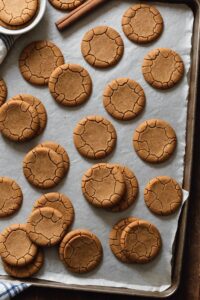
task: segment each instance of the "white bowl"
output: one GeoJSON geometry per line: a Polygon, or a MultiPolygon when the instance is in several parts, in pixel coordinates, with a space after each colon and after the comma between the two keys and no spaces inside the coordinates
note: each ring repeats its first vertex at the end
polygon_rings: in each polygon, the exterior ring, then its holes
{"type": "Polygon", "coordinates": [[[20,35],[25,33],[31,30],[36,27],[43,17],[46,9],[47,1],[48,0],[39,0],[39,9],[36,16],[30,24],[26,27],[16,30],[11,30],[4,27],[0,26],[0,33],[2,33],[8,35],[20,35]]]}

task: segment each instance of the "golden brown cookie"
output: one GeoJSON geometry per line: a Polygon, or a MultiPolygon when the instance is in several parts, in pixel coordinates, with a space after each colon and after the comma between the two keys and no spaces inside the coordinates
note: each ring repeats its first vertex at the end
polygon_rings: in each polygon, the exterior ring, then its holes
{"type": "Polygon", "coordinates": [[[37,147],[30,151],[25,157],[23,163],[23,171],[26,178],[31,184],[37,187],[45,189],[50,188],[55,186],[62,180],[65,175],[65,170],[63,162],[61,156],[54,151],[48,148],[37,147]]]}
{"type": "Polygon", "coordinates": [[[179,82],[182,78],[184,74],[184,64],[179,54],[171,49],[165,48],[158,48],[151,51],[145,56],[142,67],[142,72],[145,79],[152,87],[159,89],[167,89],[172,87],[179,82]]]}
{"type": "Polygon", "coordinates": [[[133,145],[138,156],[142,159],[147,162],[154,163],[159,163],[164,161],[168,159],[173,153],[176,147],[177,141],[176,134],[174,130],[168,123],[163,120],[155,119],[151,119],[146,121],[139,125],[135,131],[133,138],[133,145]]]}
{"type": "Polygon", "coordinates": [[[57,102],[65,106],[77,106],[87,101],[91,94],[92,88],[92,81],[90,76],[88,72],[82,66],[75,64],[65,64],[55,69],[55,70],[51,75],[49,81],[49,89],[52,95],[57,102]]]}
{"type": "Polygon", "coordinates": [[[72,10],[77,7],[81,5],[82,3],[86,1],[87,0],[49,0],[50,3],[56,8],[60,10],[72,10]]]}
{"type": "Polygon", "coordinates": [[[49,247],[58,244],[63,237],[66,231],[67,227],[66,221],[61,212],[51,207],[43,207],[37,209],[33,211],[28,219],[27,224],[27,231],[30,238],[34,243],[40,246],[47,246],[49,247]]]}
{"type": "Polygon", "coordinates": [[[109,239],[109,243],[111,250],[116,257],[117,258],[122,262],[126,263],[130,263],[131,262],[126,256],[123,251],[120,243],[121,235],[124,229],[131,223],[139,219],[131,217],[130,217],[121,220],[115,224],[110,232],[109,239]]]}
{"type": "Polygon", "coordinates": [[[88,158],[95,159],[103,158],[110,154],[114,150],[116,143],[117,135],[114,127],[108,120],[101,116],[88,116],[80,121],[77,125],[74,130],[74,143],[76,147],[80,154],[88,158]]]}
{"type": "Polygon", "coordinates": [[[39,5],[38,0],[15,0],[14,2],[10,0],[0,0],[0,19],[4,22],[9,25],[22,25],[28,22],[33,18],[37,11],[39,5]]]}
{"type": "Polygon", "coordinates": [[[124,194],[126,189],[124,177],[119,169],[113,165],[104,163],[100,163],[95,165],[86,172],[85,173],[82,179],[82,190],[83,194],[88,201],[88,202],[97,207],[104,208],[109,208],[119,203],[124,194]]]}
{"type": "MultiPolygon", "coordinates": [[[[34,16],[30,21],[22,25],[9,25],[4,22],[1,20],[0,21],[0,26],[1,26],[7,29],[14,30],[18,30],[26,27],[30,25],[31,21],[32,23],[34,19],[34,16]]],[[[37,15],[36,13],[35,17],[37,15]]]]}
{"type": "Polygon", "coordinates": [[[104,68],[112,66],[118,63],[118,61],[122,58],[124,50],[124,44],[122,39],[117,31],[110,27],[106,26],[99,26],[92,29],[85,34],[81,46],[81,50],[84,57],[87,62],[91,65],[95,67],[104,68]]]}
{"type": "Polygon", "coordinates": [[[161,249],[162,243],[160,234],[157,228],[152,224],[144,220],[137,220],[127,225],[123,231],[121,235],[120,243],[123,251],[126,256],[131,262],[138,263],[148,263],[158,255],[161,249]]]}
{"type": "Polygon", "coordinates": [[[12,100],[19,100],[24,101],[28,103],[32,106],[34,107],[37,112],[39,120],[39,126],[38,135],[42,133],[46,127],[47,121],[47,114],[46,110],[44,106],[40,100],[34,96],[27,94],[20,94],[13,97],[12,96],[12,100]]]}
{"type": "Polygon", "coordinates": [[[150,6],[145,4],[136,4],[128,9],[124,14],[122,20],[122,27],[125,34],[130,40],[139,44],[147,43],[156,40],[161,34],[163,30],[163,20],[161,15],[157,9],[154,6],[150,6]]]}
{"type": "Polygon", "coordinates": [[[81,229],[72,231],[66,235],[60,245],[59,250],[60,258],[71,272],[78,273],[86,273],[91,271],[97,267],[102,260],[103,252],[102,248],[101,243],[97,237],[92,233],[88,231],[83,229],[81,229]]]}
{"type": "Polygon", "coordinates": [[[140,85],[135,81],[128,78],[121,78],[111,81],[104,91],[103,100],[104,106],[108,113],[117,119],[122,120],[128,120],[133,119],[142,112],[145,106],[146,99],[144,91],[140,85]]]}
{"type": "Polygon", "coordinates": [[[39,118],[36,109],[31,105],[26,102],[22,101],[15,100],[11,100],[1,106],[0,111],[0,130],[3,135],[9,139],[16,142],[24,142],[36,136],[39,129],[39,118]]]}
{"type": "Polygon", "coordinates": [[[28,235],[26,225],[22,224],[18,224],[16,225],[12,225],[8,227],[1,233],[0,238],[0,254],[3,261],[11,265],[16,266],[23,266],[31,262],[36,257],[37,251],[37,246],[33,244],[28,235]]]}
{"type": "Polygon", "coordinates": [[[37,254],[33,261],[28,264],[24,266],[12,266],[5,262],[3,262],[3,266],[6,273],[7,273],[11,276],[17,278],[28,278],[32,276],[38,272],[42,268],[44,261],[44,254],[42,250],[40,249],[39,249],[37,254]]]}
{"type": "Polygon", "coordinates": [[[60,50],[56,45],[49,41],[35,41],[30,44],[24,48],[20,56],[19,63],[19,67],[22,74],[25,79],[29,82],[33,84],[40,85],[47,85],[51,74],[56,68],[64,63],[64,58],[60,50]]]}
{"type": "Polygon", "coordinates": [[[21,206],[23,198],[22,190],[21,189],[17,183],[12,179],[7,177],[0,177],[0,217],[7,217],[13,214],[18,211],[21,206]]]}
{"type": "Polygon", "coordinates": [[[126,190],[119,203],[111,208],[109,209],[113,212],[121,212],[129,208],[135,201],[137,197],[139,188],[137,179],[135,175],[128,167],[119,165],[115,165],[121,172],[124,178],[126,187],[126,190]]]}
{"type": "Polygon", "coordinates": [[[146,186],[144,192],[144,199],[147,206],[152,212],[158,215],[169,215],[175,212],[180,206],[181,205],[183,196],[181,187],[179,185],[174,179],[168,176],[159,176],[155,178],[149,181],[149,182],[146,186]]]}
{"type": "Polygon", "coordinates": [[[61,212],[65,220],[66,224],[67,228],[68,227],[73,223],[74,217],[74,209],[72,204],[69,198],[65,195],[60,193],[54,192],[52,193],[50,193],[42,195],[35,203],[34,206],[34,210],[38,208],[45,207],[51,207],[61,212]]]}
{"type": "Polygon", "coordinates": [[[1,107],[6,100],[7,96],[7,88],[6,84],[4,80],[0,78],[0,105],[1,107]]]}

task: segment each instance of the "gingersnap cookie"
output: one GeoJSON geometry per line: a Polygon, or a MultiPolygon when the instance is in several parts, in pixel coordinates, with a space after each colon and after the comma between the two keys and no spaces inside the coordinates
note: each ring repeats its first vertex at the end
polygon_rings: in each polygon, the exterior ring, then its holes
{"type": "Polygon", "coordinates": [[[165,48],[158,48],[151,51],[145,56],[142,67],[142,72],[145,79],[152,87],[159,89],[167,89],[172,87],[179,82],[182,78],[184,74],[184,64],[180,55],[171,49],[165,48]]]}
{"type": "Polygon", "coordinates": [[[60,10],[72,10],[79,6],[84,2],[87,0],[49,0],[50,3],[56,8],[60,10]]]}
{"type": "Polygon", "coordinates": [[[47,85],[51,74],[57,67],[64,64],[64,58],[60,50],[56,45],[49,41],[37,41],[33,42],[24,48],[20,56],[19,63],[19,68],[22,75],[27,81],[33,84],[40,85],[47,85]]]}
{"type": "Polygon", "coordinates": [[[118,63],[121,58],[122,58],[124,50],[124,44],[122,39],[117,31],[110,27],[106,26],[99,26],[92,29],[85,34],[82,41],[81,48],[82,53],[86,61],[92,66],[100,68],[104,68],[112,66],[118,63]]]}
{"type": "Polygon", "coordinates": [[[86,230],[79,229],[72,231],[66,235],[60,245],[59,250],[60,258],[64,263],[67,268],[72,272],[77,273],[86,273],[91,271],[97,267],[101,261],[103,254],[103,250],[100,242],[96,235],[86,230]]]}
{"type": "Polygon", "coordinates": [[[68,227],[73,223],[74,217],[74,209],[72,204],[69,198],[65,195],[60,193],[54,192],[52,193],[50,193],[42,195],[35,203],[34,206],[34,210],[38,208],[45,207],[50,207],[55,209],[61,212],[66,223],[67,228],[68,227]]]}
{"type": "Polygon", "coordinates": [[[28,264],[24,266],[12,266],[5,262],[3,262],[3,266],[6,273],[7,273],[11,276],[17,278],[28,278],[39,272],[43,265],[44,261],[44,254],[42,250],[40,249],[39,249],[37,254],[33,261],[28,264]]]}
{"type": "Polygon", "coordinates": [[[36,136],[39,129],[39,119],[38,114],[35,108],[31,105],[26,102],[17,100],[11,100],[2,105],[0,109],[0,130],[3,135],[9,139],[16,142],[24,142],[36,136]]]}
{"type": "Polygon", "coordinates": [[[0,79],[0,106],[2,106],[6,100],[7,94],[7,87],[5,82],[1,77],[0,79]]]}
{"type": "Polygon", "coordinates": [[[40,246],[47,246],[49,247],[58,244],[64,235],[67,227],[65,219],[60,211],[57,210],[51,207],[44,207],[36,209],[32,212],[27,222],[27,231],[30,238],[34,243],[40,246]]]}
{"type": "Polygon", "coordinates": [[[122,20],[122,27],[125,34],[130,40],[136,43],[141,44],[150,42],[156,40],[161,34],[163,30],[163,19],[159,11],[153,6],[148,5],[144,4],[136,4],[128,9],[124,14],[122,20]]]}
{"type": "Polygon", "coordinates": [[[140,85],[135,81],[128,78],[121,78],[111,81],[104,91],[103,100],[104,106],[108,113],[117,119],[122,120],[129,120],[133,119],[142,112],[145,106],[146,99],[144,91],[140,85]]]}
{"type": "Polygon", "coordinates": [[[55,70],[51,75],[49,81],[49,89],[52,95],[57,102],[65,106],[77,106],[87,101],[91,94],[92,88],[92,81],[90,76],[88,72],[82,66],[75,64],[65,64],[55,69],[55,70]]]}
{"type": "Polygon", "coordinates": [[[101,116],[88,116],[80,121],[75,128],[73,135],[75,147],[76,147],[80,154],[88,158],[94,159],[98,159],[103,158],[110,154],[114,150],[116,143],[117,135],[114,127],[108,120],[101,116]]]}
{"type": "Polygon", "coordinates": [[[152,212],[158,215],[169,215],[174,213],[180,206],[181,205],[183,196],[181,187],[179,185],[174,179],[168,176],[159,176],[155,178],[151,179],[145,188],[144,193],[144,199],[147,206],[152,212]]]}
{"type": "Polygon", "coordinates": [[[105,163],[100,163],[93,166],[93,167],[86,171],[82,179],[82,191],[84,196],[88,202],[97,207],[105,208],[109,208],[119,203],[125,192],[126,187],[124,178],[121,172],[118,168],[113,165],[105,163]]]}
{"type": "Polygon", "coordinates": [[[113,254],[122,262],[126,263],[130,263],[130,261],[126,256],[123,251],[120,243],[121,235],[124,229],[131,223],[139,219],[131,217],[130,217],[121,220],[115,224],[110,232],[109,238],[109,242],[110,248],[113,254]]]}
{"type": "Polygon", "coordinates": [[[22,191],[18,184],[12,179],[7,177],[0,177],[0,217],[7,217],[14,214],[14,213],[18,211],[21,206],[23,200],[23,196],[22,191]]]}
{"type": "Polygon", "coordinates": [[[120,171],[122,174],[124,178],[125,182],[126,190],[119,203],[116,205],[110,208],[110,211],[115,212],[121,212],[129,208],[135,201],[137,197],[139,188],[138,187],[138,183],[137,179],[135,175],[128,167],[119,165],[115,165],[120,171]]]}
{"type": "Polygon", "coordinates": [[[50,188],[55,186],[62,180],[65,175],[65,170],[63,162],[61,156],[54,151],[48,148],[37,147],[30,151],[25,157],[23,163],[23,171],[25,176],[29,183],[37,187],[45,189],[50,188]]]}
{"type": "Polygon", "coordinates": [[[133,138],[133,145],[138,156],[142,159],[147,162],[154,163],[159,163],[167,160],[172,155],[175,150],[177,142],[176,134],[174,130],[168,123],[163,120],[155,119],[151,119],[146,121],[139,125],[135,131],[133,138]]]}
{"type": "Polygon", "coordinates": [[[137,220],[129,224],[128,224],[122,232],[120,242],[122,249],[127,258],[132,262],[137,263],[147,263],[154,259],[160,252],[162,243],[160,234],[157,228],[152,224],[144,220],[137,220]]]}
{"type": "Polygon", "coordinates": [[[9,25],[22,25],[28,22],[33,18],[37,11],[39,5],[38,0],[15,0],[14,2],[9,0],[0,0],[0,19],[4,22],[9,25]]]}
{"type": "Polygon", "coordinates": [[[37,245],[33,244],[28,235],[26,225],[22,224],[18,224],[16,225],[12,225],[8,227],[1,233],[0,238],[0,253],[2,260],[10,265],[15,266],[23,266],[33,261],[33,260],[36,256],[37,252],[37,245]]]}

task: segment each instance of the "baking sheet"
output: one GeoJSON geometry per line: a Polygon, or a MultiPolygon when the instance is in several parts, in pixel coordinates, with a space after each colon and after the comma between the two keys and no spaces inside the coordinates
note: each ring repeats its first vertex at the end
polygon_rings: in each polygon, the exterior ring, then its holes
{"type": "MultiPolygon", "coordinates": [[[[183,180],[185,145],[185,137],[187,114],[188,80],[193,22],[193,14],[189,7],[182,5],[156,4],[164,19],[165,29],[160,39],[150,45],[140,46],[131,43],[124,35],[121,28],[121,17],[123,12],[136,1],[119,1],[113,0],[97,10],[89,17],[84,19],[62,34],[57,32],[54,23],[62,14],[48,5],[45,17],[41,24],[33,31],[19,40],[6,61],[0,68],[0,72],[7,82],[10,97],[18,93],[30,93],[41,99],[47,108],[48,116],[48,125],[43,135],[25,145],[16,145],[0,137],[0,172],[1,176],[9,176],[17,180],[23,189],[24,197],[24,203],[19,213],[12,218],[1,220],[0,225],[0,230],[12,223],[24,223],[32,208],[34,202],[44,191],[32,188],[23,177],[22,162],[24,155],[37,144],[45,140],[54,140],[66,148],[71,160],[71,167],[67,178],[56,188],[49,191],[58,191],[64,193],[70,197],[75,208],[76,216],[73,228],[87,228],[96,234],[101,240],[104,250],[104,260],[98,269],[86,275],[73,275],[67,271],[59,260],[56,248],[47,249],[45,266],[36,277],[42,279],[50,280],[70,284],[108,286],[122,287],[153,291],[163,291],[171,285],[171,268],[172,248],[180,211],[171,217],[160,218],[151,214],[144,204],[143,191],[146,184],[151,178],[160,175],[167,175],[172,176],[181,184],[183,180]],[[84,199],[81,192],[81,176],[94,162],[85,161],[77,152],[72,142],[73,130],[77,122],[84,117],[91,114],[101,114],[111,121],[117,130],[118,138],[117,149],[105,161],[120,163],[129,166],[135,173],[139,181],[140,193],[135,205],[125,212],[115,214],[91,207],[84,199]],[[86,67],[93,79],[93,94],[89,101],[83,106],[70,109],[57,105],[50,95],[47,88],[35,87],[30,85],[23,80],[18,69],[17,62],[20,52],[27,43],[40,39],[50,39],[60,47],[67,62],[78,63],[86,67]],[[120,219],[131,215],[149,220],[159,228],[163,239],[163,248],[161,254],[153,261],[146,265],[126,265],[119,262],[111,253],[108,243],[108,236],[112,225],[120,219]],[[141,122],[151,118],[161,118],[170,123],[176,131],[178,139],[178,145],[175,155],[167,162],[157,166],[146,164],[138,158],[132,147],[132,136],[135,129],[141,122]],[[95,70],[86,63],[82,57],[79,45],[85,32],[96,25],[107,25],[115,27],[123,38],[125,45],[125,51],[122,61],[116,66],[108,70],[95,70]],[[103,107],[102,100],[102,93],[107,83],[116,78],[127,76],[139,82],[144,88],[147,99],[147,104],[144,112],[135,120],[123,123],[115,120],[107,114],[103,107]],[[157,91],[147,85],[141,73],[141,64],[144,56],[147,52],[156,47],[169,47],[180,53],[184,61],[186,70],[184,78],[179,85],[168,91],[157,91]]],[[[5,274],[0,265],[0,275],[5,274]]],[[[184,192],[185,200],[188,194],[184,192]]]]}

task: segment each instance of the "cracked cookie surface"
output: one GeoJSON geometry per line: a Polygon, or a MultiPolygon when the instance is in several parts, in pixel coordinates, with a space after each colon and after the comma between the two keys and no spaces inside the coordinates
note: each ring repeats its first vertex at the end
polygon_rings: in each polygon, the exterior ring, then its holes
{"type": "Polygon", "coordinates": [[[142,72],[145,79],[152,87],[159,89],[166,89],[171,88],[179,82],[182,78],[184,74],[184,64],[180,55],[171,49],[165,48],[158,48],[151,51],[145,56],[142,67],[142,72]]]}
{"type": "Polygon", "coordinates": [[[33,107],[34,107],[37,112],[39,120],[39,126],[38,135],[42,133],[46,127],[47,121],[47,114],[46,110],[44,106],[40,100],[34,96],[27,94],[20,94],[13,97],[12,96],[12,100],[15,100],[24,101],[28,103],[33,107]]]}
{"type": "Polygon", "coordinates": [[[102,248],[101,243],[97,237],[92,233],[83,229],[75,230],[67,234],[64,238],[60,245],[59,250],[60,259],[66,266],[71,272],[78,273],[86,273],[91,271],[97,267],[102,260],[103,252],[102,248]]]}
{"type": "Polygon", "coordinates": [[[63,162],[61,156],[54,151],[48,148],[37,147],[30,151],[25,157],[23,163],[23,171],[26,178],[31,184],[37,187],[47,189],[45,188],[50,188],[55,186],[62,180],[65,175],[65,170],[63,162]]]}
{"type": "Polygon", "coordinates": [[[86,61],[91,65],[95,67],[102,68],[110,67],[114,65],[122,58],[124,50],[124,44],[122,39],[117,31],[110,27],[106,26],[99,26],[92,29],[85,34],[82,41],[81,48],[82,53],[86,61]]]}
{"type": "Polygon", "coordinates": [[[87,170],[82,179],[82,190],[83,194],[88,201],[88,202],[97,207],[104,208],[109,208],[114,206],[118,204],[123,196],[126,190],[125,181],[123,176],[121,172],[118,168],[113,165],[104,163],[94,165],[91,169],[87,170]]]}
{"type": "Polygon", "coordinates": [[[62,10],[72,10],[79,6],[87,0],[49,0],[50,3],[56,8],[62,10]]]}
{"type": "Polygon", "coordinates": [[[122,27],[125,34],[130,40],[136,43],[141,44],[150,42],[156,40],[161,34],[163,30],[163,20],[161,15],[159,11],[153,6],[151,6],[143,4],[136,4],[128,9],[124,14],[122,20],[122,27]]]}
{"type": "Polygon", "coordinates": [[[174,130],[168,123],[163,120],[155,119],[151,119],[144,122],[137,127],[134,134],[133,139],[133,145],[138,156],[142,159],[147,162],[154,163],[159,163],[164,161],[168,159],[172,155],[175,150],[177,142],[176,134],[174,130]]]}
{"type": "Polygon", "coordinates": [[[147,206],[152,212],[158,215],[169,215],[174,213],[181,205],[183,196],[181,187],[179,185],[174,179],[168,176],[159,176],[155,178],[151,179],[145,188],[144,193],[144,199],[147,206]]]}
{"type": "Polygon", "coordinates": [[[17,100],[10,100],[1,106],[0,111],[0,130],[3,135],[9,139],[16,142],[24,142],[36,136],[39,129],[39,120],[38,115],[36,109],[26,102],[17,100]]]}
{"type": "Polygon", "coordinates": [[[55,70],[51,75],[49,81],[49,89],[52,95],[57,102],[65,106],[77,106],[87,101],[91,94],[92,90],[92,81],[90,76],[86,69],[79,65],[75,64],[65,64],[55,69],[55,70]]]}
{"type": "Polygon", "coordinates": [[[59,48],[54,44],[52,42],[43,40],[44,41],[37,41],[33,42],[24,48],[20,56],[19,63],[20,72],[27,81],[33,84],[40,85],[47,85],[51,74],[57,67],[64,64],[64,58],[59,48]]]}
{"type": "Polygon", "coordinates": [[[123,230],[131,223],[139,219],[133,217],[129,217],[121,220],[115,224],[110,232],[109,239],[109,243],[111,250],[116,257],[117,258],[122,262],[125,263],[130,263],[130,260],[127,258],[122,249],[120,241],[123,230]]]}
{"type": "Polygon", "coordinates": [[[49,247],[58,244],[63,237],[66,231],[67,226],[64,218],[63,217],[62,213],[57,210],[52,208],[53,207],[43,207],[37,209],[33,211],[29,218],[27,222],[27,231],[30,238],[34,243],[40,246],[47,246],[49,247]]]}
{"type": "Polygon", "coordinates": [[[4,80],[0,78],[0,107],[3,105],[6,100],[7,96],[7,88],[6,84],[4,80]]]}
{"type": "Polygon", "coordinates": [[[123,231],[121,236],[120,243],[124,253],[131,262],[138,263],[148,263],[158,255],[161,249],[162,243],[160,234],[157,228],[152,224],[146,221],[142,220],[137,220],[127,225],[123,231]]]}
{"type": "Polygon", "coordinates": [[[23,266],[31,262],[35,258],[38,249],[36,245],[33,244],[28,235],[26,225],[22,224],[15,224],[17,225],[12,225],[8,227],[1,233],[0,238],[0,252],[2,260],[11,265],[16,266],[23,266]]]}
{"type": "Polygon", "coordinates": [[[0,217],[7,217],[13,214],[18,211],[21,206],[23,200],[23,196],[22,191],[18,184],[12,179],[7,177],[0,177],[0,192],[1,190],[0,197],[0,217]]]}
{"type": "Polygon", "coordinates": [[[24,266],[12,266],[4,262],[3,263],[4,270],[11,276],[17,278],[28,278],[32,276],[38,272],[42,268],[44,261],[44,254],[42,250],[38,248],[38,252],[36,256],[33,261],[28,264],[24,266]]]}
{"type": "Polygon", "coordinates": [[[108,113],[117,119],[122,120],[129,120],[134,119],[137,115],[141,113],[144,108],[145,104],[145,99],[146,99],[144,91],[140,85],[135,81],[128,78],[119,78],[112,81],[108,85],[104,91],[103,100],[104,106],[108,113]]]}
{"type": "Polygon", "coordinates": [[[15,0],[14,2],[10,0],[0,0],[0,19],[4,22],[9,25],[22,25],[28,22],[33,18],[37,11],[38,7],[38,0],[15,0]]]}
{"type": "Polygon", "coordinates": [[[110,154],[114,149],[116,144],[117,136],[114,126],[106,119],[100,116],[88,116],[80,121],[75,128],[73,136],[75,145],[80,154],[88,158],[94,159],[98,159],[103,158],[110,154]]]}
{"type": "Polygon", "coordinates": [[[35,203],[34,205],[34,209],[40,208],[43,207],[50,207],[55,209],[61,212],[66,223],[67,228],[68,227],[73,223],[74,217],[74,209],[72,204],[70,200],[66,195],[57,192],[53,192],[51,193],[45,194],[40,197],[35,203]]]}

